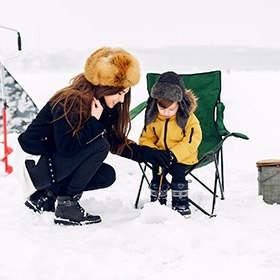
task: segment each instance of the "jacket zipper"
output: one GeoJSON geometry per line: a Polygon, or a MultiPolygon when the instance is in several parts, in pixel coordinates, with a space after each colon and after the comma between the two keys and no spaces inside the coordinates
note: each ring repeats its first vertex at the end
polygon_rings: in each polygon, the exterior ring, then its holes
{"type": "Polygon", "coordinates": [[[85,143],[88,144],[89,144],[95,140],[99,137],[101,136],[103,138],[106,132],[106,129],[104,129],[104,130],[92,139],[89,141],[85,143]]]}
{"type": "Polygon", "coordinates": [[[167,129],[168,123],[170,119],[167,119],[165,123],[164,139],[164,141],[165,148],[168,152],[169,149],[166,142],[167,133],[167,129]]]}
{"type": "Polygon", "coordinates": [[[158,142],[159,138],[160,137],[158,137],[154,126],[153,129],[153,131],[155,136],[156,136],[158,142]]]}
{"type": "Polygon", "coordinates": [[[192,141],[192,137],[194,133],[194,128],[192,126],[191,131],[190,138],[189,139],[189,143],[193,142],[192,141]]]}

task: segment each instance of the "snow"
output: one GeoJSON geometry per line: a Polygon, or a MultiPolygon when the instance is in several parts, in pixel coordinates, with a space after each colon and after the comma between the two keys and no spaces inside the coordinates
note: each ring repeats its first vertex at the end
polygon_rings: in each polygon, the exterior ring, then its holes
{"type": "MultiPolygon", "coordinates": [[[[170,193],[167,207],[156,203],[149,203],[149,189],[144,185],[139,204],[143,209],[135,209],[134,205],[141,176],[138,164],[117,156],[109,155],[106,161],[116,169],[117,179],[114,185],[107,189],[84,193],[81,202],[88,212],[101,215],[103,222],[99,224],[81,227],[69,227],[54,225],[52,213],[35,214],[25,207],[20,185],[15,181],[14,174],[4,175],[4,163],[0,165],[1,170],[0,184],[1,192],[0,215],[0,279],[10,280],[19,279],[117,279],[189,279],[196,280],[207,279],[248,280],[279,279],[280,247],[280,205],[267,205],[258,194],[258,187],[256,162],[263,159],[280,158],[278,147],[280,140],[278,113],[280,100],[279,71],[252,71],[222,71],[222,99],[225,104],[225,125],[231,131],[242,132],[249,136],[249,141],[229,137],[224,146],[225,174],[225,200],[217,199],[216,212],[217,216],[210,219],[192,207],[192,219],[185,219],[170,208],[170,193]]],[[[65,72],[19,72],[15,77],[40,108],[55,90],[65,85],[72,76],[65,72]]],[[[190,186],[190,197],[209,211],[211,210],[211,196],[193,180],[190,186]]],[[[150,71],[145,64],[142,68],[143,73],[140,83],[133,90],[132,107],[146,98],[145,72],[150,71]]],[[[131,138],[137,140],[143,124],[142,114],[132,122],[131,138]]],[[[195,172],[210,184],[213,183],[213,167],[209,166],[195,172]]],[[[8,146],[15,147],[18,135],[11,133],[8,137],[8,146]]],[[[16,159],[13,152],[8,158],[11,166],[16,159]]],[[[178,64],[178,68],[168,69],[183,72],[183,66],[178,64]]],[[[4,151],[0,145],[1,158],[4,151]]],[[[158,72],[163,70],[158,64],[158,72]]]]}

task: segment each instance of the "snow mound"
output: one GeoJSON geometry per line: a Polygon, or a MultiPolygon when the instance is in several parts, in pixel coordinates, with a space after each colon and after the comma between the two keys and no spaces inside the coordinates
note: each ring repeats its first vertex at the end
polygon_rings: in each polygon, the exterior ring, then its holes
{"type": "Polygon", "coordinates": [[[146,204],[142,210],[139,219],[140,221],[145,224],[156,224],[165,222],[170,221],[176,221],[180,222],[185,220],[186,219],[179,214],[179,213],[164,205],[161,205],[158,200],[155,202],[146,204]]]}

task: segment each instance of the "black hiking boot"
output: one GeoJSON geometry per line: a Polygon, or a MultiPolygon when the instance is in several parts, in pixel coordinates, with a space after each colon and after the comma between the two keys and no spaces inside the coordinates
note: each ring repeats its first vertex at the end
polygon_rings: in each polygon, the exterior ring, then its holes
{"type": "MultiPolygon", "coordinates": [[[[151,182],[150,186],[151,194],[150,199],[151,197],[151,202],[154,202],[158,200],[159,192],[159,183],[155,182],[151,182]]],[[[163,182],[161,186],[161,190],[160,194],[159,201],[161,205],[166,205],[167,200],[167,196],[168,184],[167,182],[163,182]]]]}
{"type": "Polygon", "coordinates": [[[189,208],[188,189],[188,183],[187,181],[185,182],[175,183],[171,183],[172,193],[172,209],[179,212],[181,215],[187,218],[190,217],[191,213],[191,211],[189,208]]]}
{"type": "Polygon", "coordinates": [[[59,196],[57,197],[58,201],[57,206],[55,210],[55,217],[54,222],[55,224],[70,225],[83,225],[97,223],[101,222],[101,217],[97,215],[92,215],[88,213],[86,213],[84,209],[80,206],[79,202],[78,202],[81,197],[81,194],[77,195],[73,196],[75,197],[67,196],[59,196]]]}
{"type": "Polygon", "coordinates": [[[25,205],[29,208],[33,210],[35,212],[41,213],[44,211],[53,212],[55,211],[55,207],[56,195],[52,190],[39,190],[34,193],[26,200],[25,205]]]}

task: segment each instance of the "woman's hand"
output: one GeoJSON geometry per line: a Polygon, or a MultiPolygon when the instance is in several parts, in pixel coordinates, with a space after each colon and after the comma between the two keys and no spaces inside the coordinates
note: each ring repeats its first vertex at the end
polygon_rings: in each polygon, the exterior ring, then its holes
{"type": "Polygon", "coordinates": [[[144,161],[149,162],[155,167],[156,167],[157,170],[159,165],[160,166],[166,168],[166,169],[170,167],[177,162],[177,158],[175,156],[171,151],[159,150],[158,150],[154,148],[146,149],[143,155],[144,161]]]}
{"type": "Polygon", "coordinates": [[[91,116],[92,116],[99,120],[103,111],[103,107],[100,102],[101,101],[97,100],[94,96],[92,101],[91,108],[91,116]]]}

